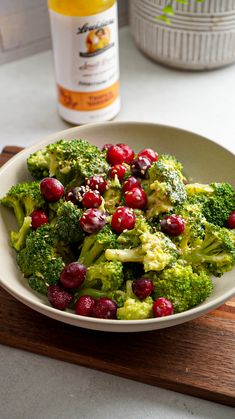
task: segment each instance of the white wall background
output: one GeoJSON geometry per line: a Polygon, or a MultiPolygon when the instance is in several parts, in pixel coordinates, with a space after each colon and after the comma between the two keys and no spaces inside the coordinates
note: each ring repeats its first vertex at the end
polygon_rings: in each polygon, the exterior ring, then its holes
{"type": "MultiPolygon", "coordinates": [[[[0,64],[1,64],[27,56],[47,49],[51,47],[50,36],[50,32],[47,7],[47,0],[0,0],[0,64]]],[[[128,7],[128,0],[118,0],[119,10],[119,26],[127,25],[128,15],[127,11],[128,7]]]]}

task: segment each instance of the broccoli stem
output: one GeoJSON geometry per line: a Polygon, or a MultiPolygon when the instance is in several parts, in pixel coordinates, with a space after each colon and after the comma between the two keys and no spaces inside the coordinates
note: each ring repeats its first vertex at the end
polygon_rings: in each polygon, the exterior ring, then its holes
{"type": "Polygon", "coordinates": [[[102,255],[103,249],[103,248],[99,243],[95,242],[95,237],[91,235],[86,237],[83,244],[79,258],[79,262],[84,264],[86,266],[90,266],[90,265],[95,263],[98,258],[102,255]]]}
{"type": "Polygon", "coordinates": [[[12,231],[10,236],[11,242],[12,247],[17,251],[19,251],[24,248],[27,234],[31,226],[31,217],[29,216],[27,217],[25,217],[22,225],[19,231],[12,231]]]}
{"type": "Polygon", "coordinates": [[[16,202],[12,202],[12,206],[14,211],[14,213],[18,223],[18,226],[21,227],[24,221],[25,214],[24,213],[22,206],[19,201],[14,201],[16,202]]]}
{"type": "Polygon", "coordinates": [[[144,256],[143,252],[140,248],[137,248],[133,249],[121,249],[123,250],[115,249],[107,249],[105,252],[105,256],[107,260],[114,260],[122,262],[137,262],[142,263],[143,261],[144,256]]]}
{"type": "Polygon", "coordinates": [[[85,289],[81,289],[75,294],[76,299],[79,299],[81,296],[88,295],[95,299],[98,298],[107,296],[107,292],[103,292],[103,291],[92,288],[83,288],[85,289]]]}

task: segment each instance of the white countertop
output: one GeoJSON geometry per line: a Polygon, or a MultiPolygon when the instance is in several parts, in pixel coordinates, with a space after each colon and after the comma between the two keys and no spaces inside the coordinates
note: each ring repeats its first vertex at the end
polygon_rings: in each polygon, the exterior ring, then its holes
{"type": "MultiPolygon", "coordinates": [[[[0,401],[1,419],[51,419],[55,418],[104,419],[135,418],[184,419],[182,418],[207,419],[234,418],[234,409],[224,406],[113,376],[81,367],[3,346],[0,346],[0,401]]],[[[234,152],[235,146],[235,65],[217,71],[197,73],[175,71],[158,65],[145,58],[135,47],[126,28],[120,30],[121,85],[122,109],[116,120],[146,121],[171,125],[194,131],[213,140],[234,152]]],[[[44,138],[46,135],[70,127],[57,116],[52,55],[49,51],[0,67],[0,123],[1,129],[0,146],[11,145],[28,146],[44,138]]]]}

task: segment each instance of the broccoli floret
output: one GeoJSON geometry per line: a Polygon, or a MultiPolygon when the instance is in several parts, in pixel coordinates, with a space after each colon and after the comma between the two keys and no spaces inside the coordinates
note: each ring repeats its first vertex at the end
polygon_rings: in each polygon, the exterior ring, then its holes
{"type": "MultiPolygon", "coordinates": [[[[166,269],[158,274],[158,278],[153,280],[154,286],[154,298],[164,297],[172,302],[174,309],[174,313],[177,313],[185,311],[203,302],[211,293],[213,289],[213,285],[211,279],[206,270],[199,270],[195,273],[193,271],[192,266],[184,266],[178,263],[176,263],[173,267],[166,269]]],[[[151,277],[151,272],[149,276],[151,277]]]]}
{"type": "Polygon", "coordinates": [[[48,285],[45,281],[44,278],[40,278],[40,276],[30,276],[28,279],[28,283],[30,287],[31,288],[36,291],[40,293],[40,294],[47,295],[48,293],[48,285]]]}
{"type": "Polygon", "coordinates": [[[153,304],[153,300],[151,297],[147,297],[146,299],[141,301],[137,299],[133,298],[127,298],[125,302],[124,303],[123,307],[118,308],[117,313],[117,318],[120,320],[135,320],[152,318],[153,316],[153,309],[152,311],[153,304]]]}
{"type": "Polygon", "coordinates": [[[205,222],[205,228],[204,237],[199,237],[190,243],[190,246],[181,248],[181,259],[195,267],[204,266],[212,274],[219,277],[225,273],[233,269],[235,262],[235,249],[234,232],[224,228],[205,222]]]}
{"type": "Polygon", "coordinates": [[[117,260],[123,263],[128,262],[138,262],[143,264],[145,272],[152,270],[159,271],[163,269],[173,263],[174,263],[178,256],[178,253],[176,247],[170,239],[161,232],[152,233],[148,232],[144,232],[140,237],[141,244],[138,248],[116,249],[106,249],[105,254],[106,259],[111,260],[117,260]]]}
{"type": "Polygon", "coordinates": [[[221,227],[225,227],[228,218],[230,213],[235,209],[235,193],[231,185],[227,183],[211,183],[210,185],[196,184],[190,184],[186,185],[186,189],[189,201],[189,202],[193,203],[197,203],[201,205],[201,209],[202,213],[208,222],[212,223],[221,227]]]}
{"type": "Polygon", "coordinates": [[[84,264],[85,266],[89,266],[102,261],[106,261],[104,253],[106,249],[111,248],[117,248],[118,246],[117,240],[117,236],[112,230],[110,225],[107,224],[97,233],[86,236],[83,242],[81,249],[79,258],[79,262],[84,264]]]}
{"type": "Polygon", "coordinates": [[[10,238],[12,247],[17,251],[19,251],[25,247],[26,239],[27,235],[30,230],[31,226],[31,221],[32,221],[30,216],[26,216],[28,217],[25,217],[22,225],[19,231],[12,231],[10,234],[10,238]]]}
{"type": "Polygon", "coordinates": [[[109,214],[113,214],[120,205],[121,200],[122,196],[122,192],[121,185],[116,175],[114,179],[109,179],[107,183],[107,189],[104,194],[104,203],[105,209],[109,214]]]}
{"type": "Polygon", "coordinates": [[[183,204],[187,197],[184,182],[184,178],[182,172],[182,166],[173,156],[165,155],[161,155],[158,161],[152,164],[148,172],[149,178],[147,181],[143,181],[143,187],[147,193],[148,201],[146,215],[147,219],[152,219],[162,213],[168,212],[172,210],[174,206],[183,204]]]}
{"type": "Polygon", "coordinates": [[[141,241],[140,237],[144,232],[148,232],[152,231],[150,226],[142,215],[139,215],[136,219],[134,228],[130,230],[125,230],[118,236],[117,241],[122,248],[135,248],[141,245],[141,241]]]}
{"type": "Polygon", "coordinates": [[[40,180],[44,178],[49,176],[50,158],[49,154],[42,151],[43,150],[38,150],[38,151],[32,154],[28,157],[27,162],[28,169],[31,174],[35,179],[40,180]]]}
{"type": "Polygon", "coordinates": [[[205,234],[205,226],[206,220],[201,211],[201,204],[191,204],[186,201],[180,210],[176,209],[175,213],[181,216],[185,223],[185,227],[183,233],[177,237],[172,239],[176,245],[180,247],[180,251],[184,253],[193,246],[195,242],[198,238],[203,239],[205,234]]]}
{"type": "Polygon", "coordinates": [[[25,247],[17,254],[17,262],[22,272],[26,278],[32,278],[29,282],[30,285],[35,284],[41,284],[42,290],[50,285],[58,282],[60,274],[65,265],[62,259],[58,254],[57,249],[58,239],[53,228],[49,224],[45,224],[34,231],[32,231],[27,235],[25,247]]]}
{"type": "Polygon", "coordinates": [[[86,278],[83,284],[83,288],[87,288],[96,287],[100,288],[103,291],[113,291],[119,289],[123,282],[123,268],[122,263],[117,261],[111,262],[106,261],[92,265],[88,267],[87,271],[86,278]]]}
{"type": "Polygon", "coordinates": [[[43,198],[40,191],[40,182],[23,182],[11,187],[5,196],[1,199],[1,203],[5,206],[12,208],[16,217],[19,227],[21,227],[24,221],[24,217],[30,216],[35,209],[41,209],[45,207],[46,203],[43,198]]]}
{"type": "Polygon", "coordinates": [[[56,217],[54,221],[53,220],[54,227],[59,237],[65,244],[78,243],[82,242],[85,235],[83,231],[80,226],[80,219],[83,213],[84,212],[71,202],[69,201],[62,201],[58,206],[56,213],[56,217]]]}
{"type": "Polygon", "coordinates": [[[89,177],[95,174],[103,174],[108,172],[109,166],[105,158],[105,153],[100,151],[100,149],[94,145],[83,139],[76,139],[68,141],[62,139],[53,144],[49,144],[44,151],[39,150],[31,155],[27,160],[29,172],[37,179],[47,176],[55,177],[65,185],[76,179],[77,184],[81,183],[86,177],[89,177]]]}

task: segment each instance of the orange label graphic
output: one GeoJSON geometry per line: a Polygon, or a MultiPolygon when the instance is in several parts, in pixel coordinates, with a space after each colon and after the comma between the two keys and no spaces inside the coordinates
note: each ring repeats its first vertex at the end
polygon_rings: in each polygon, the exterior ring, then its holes
{"type": "Polygon", "coordinates": [[[96,110],[104,108],[110,105],[118,98],[119,92],[119,82],[116,82],[111,86],[105,89],[99,91],[89,92],[77,92],[66,89],[58,85],[58,99],[60,104],[67,108],[72,109],[78,111],[85,111],[96,110]]]}

